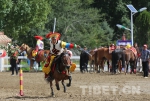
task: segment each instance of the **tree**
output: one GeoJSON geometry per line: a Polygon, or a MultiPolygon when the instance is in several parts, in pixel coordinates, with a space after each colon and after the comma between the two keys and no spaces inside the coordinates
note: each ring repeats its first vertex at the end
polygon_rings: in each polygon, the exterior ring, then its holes
{"type": "Polygon", "coordinates": [[[135,39],[139,44],[140,42],[140,45],[146,44],[150,43],[150,38],[149,40],[150,36],[150,13],[147,11],[145,11],[141,13],[140,14],[136,19],[136,22],[135,23],[136,27],[137,31],[136,29],[135,39]]]}
{"type": "MultiPolygon", "coordinates": [[[[26,35],[27,35],[27,32],[31,30],[29,29],[36,28],[44,28],[45,24],[47,21],[47,16],[51,11],[50,5],[48,0],[16,0],[4,0],[10,5],[9,9],[9,13],[5,13],[7,14],[3,17],[3,25],[2,29],[6,34],[7,35],[15,40],[19,38],[21,41],[22,39],[23,38],[19,36],[23,34],[26,35]]],[[[6,10],[1,10],[1,12],[4,12],[6,10]]]]}
{"type": "MultiPolygon", "coordinates": [[[[101,31],[104,30],[108,30],[106,29],[100,28],[102,27],[101,20],[103,23],[102,18],[103,15],[104,17],[104,14],[99,12],[102,12],[94,7],[90,7],[93,2],[93,0],[71,0],[62,0],[58,1],[54,1],[51,5],[53,11],[50,16],[49,14],[49,19],[51,19],[46,25],[46,29],[50,31],[53,31],[53,26],[54,18],[58,19],[57,20],[56,26],[56,30],[54,31],[61,33],[61,39],[67,41],[67,42],[71,42],[79,44],[82,46],[86,45],[88,47],[94,48],[99,46],[102,45],[107,44],[106,42],[107,38],[110,40],[113,38],[104,37],[101,41],[98,36],[101,36],[101,34],[108,34],[108,32],[106,31],[101,31]]],[[[110,28],[109,26],[105,27],[105,28],[109,27],[108,29],[110,28]]],[[[111,33],[113,33],[112,31],[111,33]]]]}

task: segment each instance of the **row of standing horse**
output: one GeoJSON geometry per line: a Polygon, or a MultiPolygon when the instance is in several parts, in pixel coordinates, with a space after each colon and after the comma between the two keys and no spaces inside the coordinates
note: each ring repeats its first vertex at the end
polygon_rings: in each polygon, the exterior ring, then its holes
{"type": "MultiPolygon", "coordinates": [[[[95,49],[90,51],[89,54],[90,68],[94,68],[92,69],[96,72],[100,72],[100,69],[104,70],[104,66],[106,61],[107,61],[108,69],[110,71],[113,73],[117,73],[116,72],[117,67],[120,73],[121,71],[123,66],[125,73],[125,74],[127,73],[129,64],[130,64],[131,69],[132,70],[130,71],[135,73],[135,70],[137,67],[138,56],[132,51],[128,49],[129,50],[124,50],[123,48],[119,49],[116,49],[110,53],[110,49],[109,48],[101,47],[103,48],[99,48],[95,50],[95,49]]],[[[30,61],[30,70],[32,70],[33,66],[34,60],[32,60],[32,56],[31,53],[34,48],[30,47],[26,44],[22,44],[20,48],[22,51],[26,51],[28,57],[30,61]]],[[[35,59],[35,61],[40,62],[45,61],[46,59],[46,55],[47,57],[50,52],[49,50],[43,50],[45,51],[41,51],[35,59]]],[[[139,54],[138,52],[137,54],[139,54]]]]}
{"type": "Polygon", "coordinates": [[[124,69],[125,74],[126,74],[128,70],[128,68],[129,64],[131,68],[129,69],[131,70],[130,73],[136,73],[137,64],[138,60],[138,55],[136,55],[140,53],[134,54],[133,50],[127,49],[122,48],[116,49],[110,53],[110,49],[108,48],[102,48],[104,47],[100,48],[96,50],[92,50],[88,53],[90,53],[89,58],[90,56],[90,68],[93,68],[95,72],[100,72],[100,67],[103,71],[104,70],[104,66],[106,61],[107,61],[108,69],[110,71],[114,74],[118,73],[117,72],[117,68],[118,69],[120,73],[122,70],[123,67],[124,69]]]}

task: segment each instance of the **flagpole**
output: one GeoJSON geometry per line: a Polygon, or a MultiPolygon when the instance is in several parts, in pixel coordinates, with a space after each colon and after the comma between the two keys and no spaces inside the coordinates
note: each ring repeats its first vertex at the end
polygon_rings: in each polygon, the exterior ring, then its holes
{"type": "Polygon", "coordinates": [[[53,30],[53,34],[55,32],[56,20],[56,18],[54,18],[54,23],[53,30]]]}

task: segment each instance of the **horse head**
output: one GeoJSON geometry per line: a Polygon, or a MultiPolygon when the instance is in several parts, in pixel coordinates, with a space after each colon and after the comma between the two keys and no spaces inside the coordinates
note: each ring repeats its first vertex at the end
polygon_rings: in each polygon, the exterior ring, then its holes
{"type": "Polygon", "coordinates": [[[64,66],[64,69],[69,69],[71,65],[71,61],[70,56],[68,52],[63,52],[60,57],[61,59],[61,63],[63,68],[64,66]]]}
{"type": "Polygon", "coordinates": [[[20,47],[21,52],[24,51],[26,51],[28,47],[29,46],[23,43],[20,47]]]}

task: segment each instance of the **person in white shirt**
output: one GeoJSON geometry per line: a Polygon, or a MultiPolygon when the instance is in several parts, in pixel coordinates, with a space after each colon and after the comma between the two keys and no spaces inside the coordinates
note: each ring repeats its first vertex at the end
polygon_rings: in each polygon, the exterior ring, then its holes
{"type": "Polygon", "coordinates": [[[32,56],[34,57],[39,53],[37,52],[44,49],[44,44],[42,40],[43,40],[43,37],[39,36],[35,36],[33,37],[37,40],[35,50],[33,51],[32,56]]]}

